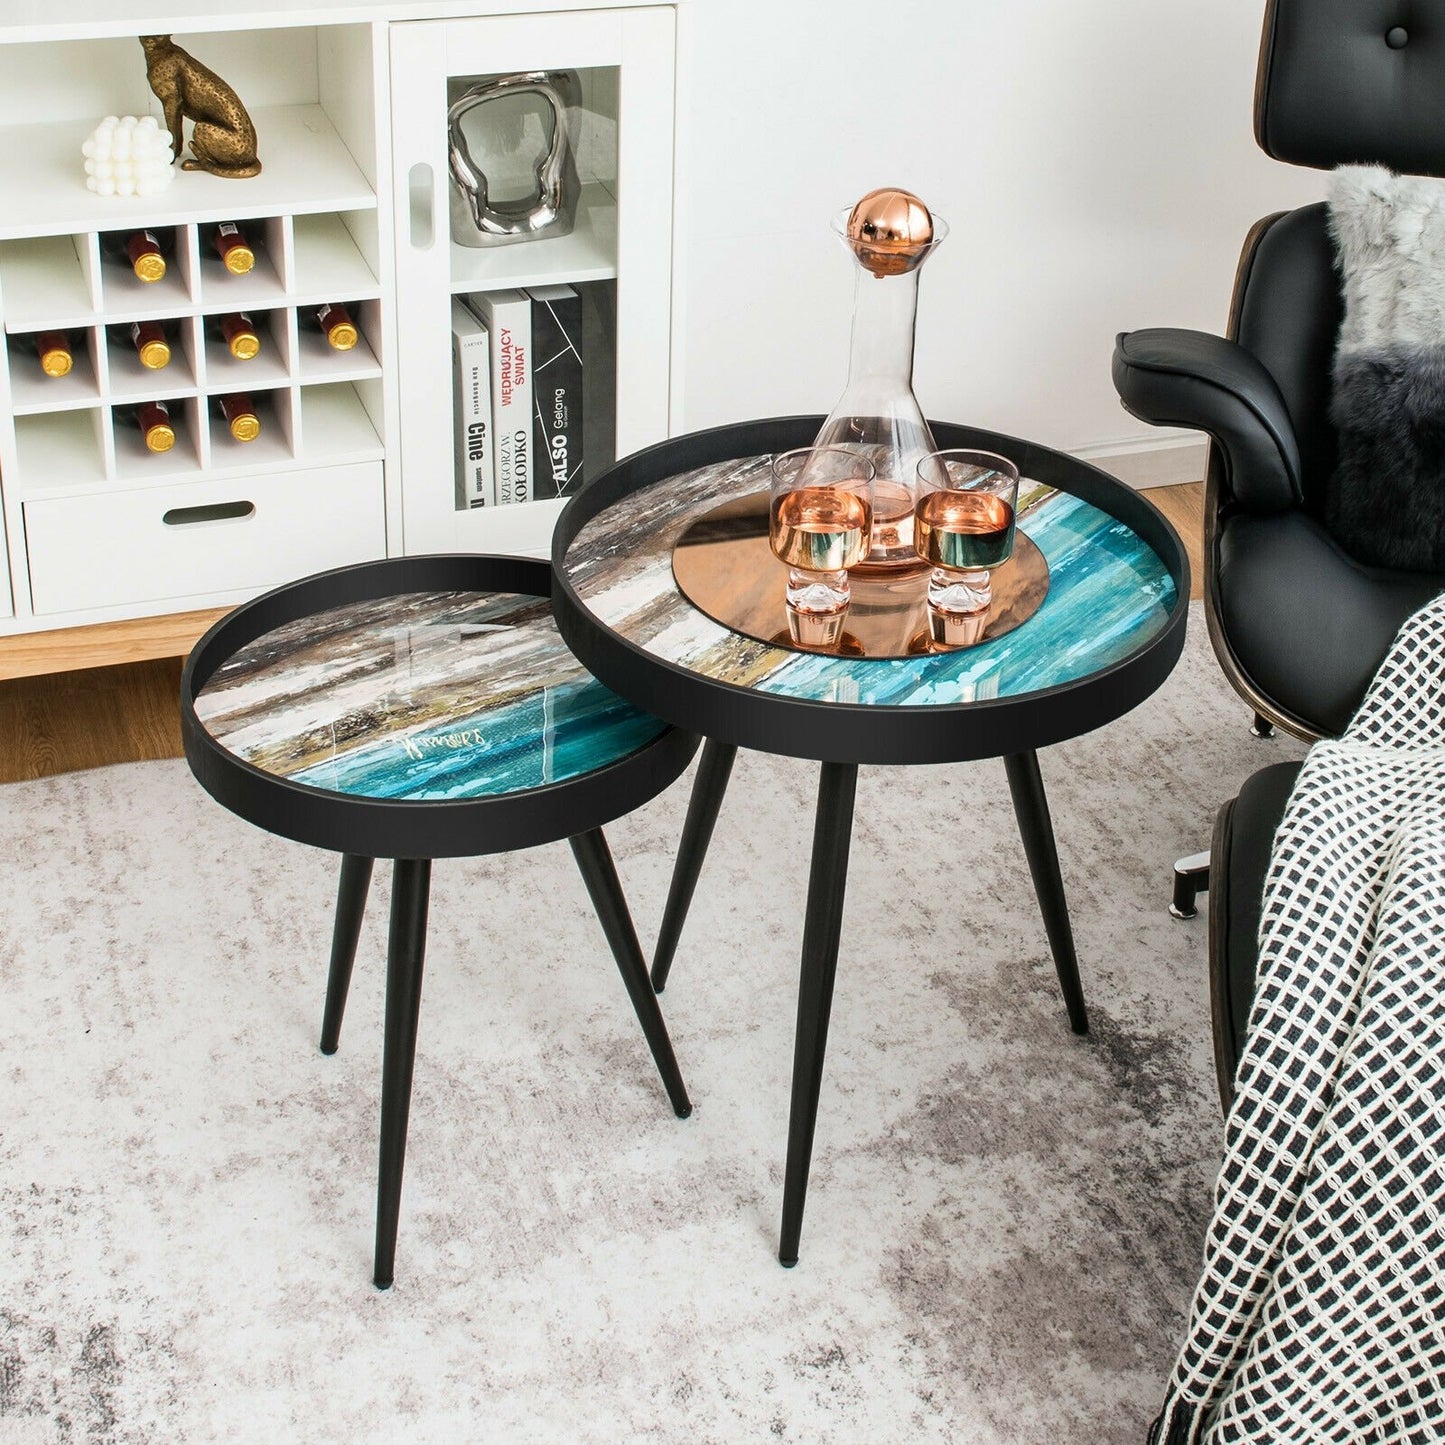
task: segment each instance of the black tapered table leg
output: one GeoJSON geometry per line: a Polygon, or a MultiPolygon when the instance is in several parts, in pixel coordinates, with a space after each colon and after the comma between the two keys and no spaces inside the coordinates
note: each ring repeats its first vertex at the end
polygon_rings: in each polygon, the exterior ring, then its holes
{"type": "Polygon", "coordinates": [[[575,858],[672,1105],[678,1117],[688,1118],[692,1108],[649,977],[634,927],[606,841],[600,828],[569,838],[575,858]]]}
{"type": "Polygon", "coordinates": [[[708,739],[705,743],[689,804],[651,969],[652,988],[659,993],[663,991],[725,793],[737,751],[736,747],[708,739]]]}
{"type": "Polygon", "coordinates": [[[790,1116],[779,1254],[780,1263],[788,1267],[796,1265],[816,1122],[841,931],[857,776],[856,764],[823,763],[820,776],[801,961],[790,1116]]]}
{"type": "Polygon", "coordinates": [[[1047,801],[1036,752],[1032,751],[1003,757],[1020,833],[1072,1030],[1078,1034],[1088,1033],[1088,1023],[1069,916],[1047,801]]]}
{"type": "Polygon", "coordinates": [[[392,1285],[419,1011],[427,924],[431,861],[398,859],[394,865],[388,950],[374,1279],[377,1289],[392,1285]]]}
{"type": "Polygon", "coordinates": [[[331,955],[319,1050],[328,1056],[336,1052],[373,869],[373,859],[354,855],[342,855],[331,955]]]}

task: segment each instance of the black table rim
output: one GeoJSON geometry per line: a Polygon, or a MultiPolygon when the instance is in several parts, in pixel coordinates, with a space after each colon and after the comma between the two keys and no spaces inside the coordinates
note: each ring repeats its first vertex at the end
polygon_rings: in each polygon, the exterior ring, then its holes
{"type": "Polygon", "coordinates": [[[404,593],[430,591],[498,591],[545,598],[552,590],[549,565],[533,558],[485,554],[443,554],[387,559],[325,571],[271,590],[218,620],[196,644],[185,662],[179,693],[184,754],[197,781],[218,803],[266,831],[314,846],[367,857],[423,859],[480,855],[529,847],[591,831],[643,805],[671,784],[685,769],[699,744],[696,735],[672,727],[628,756],[586,774],[546,786],[476,799],[416,800],[370,798],[327,791],[267,773],[228,751],[202,724],[194,711],[197,695],[215,673],[236,652],[277,627],[335,607],[404,593]]]}
{"type": "Polygon", "coordinates": [[[792,698],[710,678],[651,654],[594,617],[567,577],[566,553],[584,526],[613,503],[656,481],[721,461],[771,453],[810,444],[824,421],[817,415],[736,423],[664,441],[620,461],[589,483],[565,506],[553,534],[553,602],[560,632],[571,650],[597,678],[634,704],[682,727],[726,744],[827,762],[909,764],[961,761],[1031,751],[1092,731],[1127,712],[1151,694],[1166,678],[1183,650],[1191,569],[1175,528],[1145,498],[1098,468],[1037,443],[957,424],[929,422],[939,447],[982,447],[1014,460],[1023,476],[1078,496],[1128,525],[1153,548],[1176,584],[1177,603],[1163,628],[1124,657],[1083,678],[1017,696],[948,705],[847,704],[792,698]]]}

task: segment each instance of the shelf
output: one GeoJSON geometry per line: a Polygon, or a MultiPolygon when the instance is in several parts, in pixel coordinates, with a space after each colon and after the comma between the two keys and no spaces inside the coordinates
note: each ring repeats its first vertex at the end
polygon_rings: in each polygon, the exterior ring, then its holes
{"type": "Polygon", "coordinates": [[[296,377],[301,383],[353,381],[381,375],[381,366],[364,333],[360,334],[356,345],[348,351],[336,351],[319,333],[303,330],[298,333],[299,352],[296,377]]]}
{"type": "Polygon", "coordinates": [[[202,309],[210,312],[245,311],[252,313],[285,305],[289,299],[283,281],[276,268],[276,258],[258,239],[252,242],[255,249],[255,264],[249,272],[239,275],[231,273],[218,257],[203,244],[200,266],[199,300],[202,309]]]}
{"type": "Polygon", "coordinates": [[[224,419],[213,411],[209,415],[211,457],[207,475],[246,471],[270,473],[291,466],[295,460],[289,437],[291,397],[288,391],[264,391],[247,388],[246,393],[251,399],[261,426],[260,434],[249,442],[239,442],[232,436],[224,419]]]}
{"type": "Polygon", "coordinates": [[[72,236],[53,236],[0,242],[0,303],[4,306],[6,332],[33,330],[40,326],[69,327],[87,325],[95,319],[88,283],[72,236]]]}
{"type": "Polygon", "coordinates": [[[188,353],[188,340],[176,333],[167,337],[171,347],[171,360],[165,367],[154,369],[143,367],[133,346],[123,341],[113,341],[108,337],[109,398],[119,402],[141,402],[163,390],[169,397],[193,393],[196,383],[193,360],[188,353]]]}
{"type": "Polygon", "coordinates": [[[551,536],[566,499],[551,499],[537,502],[469,509],[455,513],[456,549],[525,554],[545,559],[549,557],[551,536]]]}
{"type": "Polygon", "coordinates": [[[188,308],[190,299],[185,276],[172,244],[168,254],[166,274],[158,281],[146,282],[139,279],[126,261],[105,257],[100,264],[102,302],[107,321],[173,317],[188,308]]]}
{"type": "Polygon", "coordinates": [[[568,235],[483,248],[450,244],[451,291],[457,293],[541,285],[557,282],[575,283],[611,279],[617,277],[617,201],[607,187],[598,182],[583,186],[574,227],[568,235]]]}
{"type": "Polygon", "coordinates": [[[255,357],[244,360],[236,358],[220,338],[208,336],[205,343],[205,376],[207,389],[212,392],[251,391],[260,388],[286,385],[290,379],[277,333],[283,326],[271,324],[266,313],[250,312],[263,348],[255,357]]]}
{"type": "Polygon", "coordinates": [[[0,195],[25,197],[25,203],[0,214],[0,240],[67,231],[102,231],[211,222],[290,213],[370,209],[376,206],[375,194],[321,106],[302,104],[253,111],[264,169],[259,176],[241,181],[177,169],[174,180],[161,194],[145,197],[102,197],[86,189],[81,147],[100,117],[80,122],[59,121],[0,129],[0,195]]]}
{"type": "Polygon", "coordinates": [[[301,453],[297,461],[308,466],[379,459],[384,455],[383,446],[353,385],[343,384],[306,386],[301,391],[301,453]]]}
{"type": "Polygon", "coordinates": [[[11,350],[11,379],[12,411],[17,416],[53,411],[96,406],[100,400],[97,380],[88,339],[73,334],[71,338],[73,359],[72,371],[64,377],[51,377],[42,372],[37,357],[11,350]]]}
{"type": "MultiPolygon", "coordinates": [[[[148,449],[139,430],[123,422],[124,406],[115,408],[114,431],[117,484],[124,486],[145,482],[171,481],[194,476],[199,466],[198,414],[200,402],[194,395],[184,396],[169,389],[155,388],[148,398],[166,402],[176,439],[171,450],[157,453],[148,449]]],[[[55,495],[54,488],[45,488],[45,495],[55,495]]]]}
{"type": "Polygon", "coordinates": [[[294,294],[299,297],[323,301],[379,294],[378,282],[341,218],[333,213],[296,216],[294,223],[294,294]]]}
{"type": "Polygon", "coordinates": [[[22,490],[43,495],[55,495],[58,489],[74,490],[94,487],[105,483],[104,464],[99,435],[104,410],[98,407],[82,411],[69,411],[17,418],[15,427],[19,477],[30,481],[22,490]],[[36,487],[34,478],[47,478],[51,485],[36,487]]]}

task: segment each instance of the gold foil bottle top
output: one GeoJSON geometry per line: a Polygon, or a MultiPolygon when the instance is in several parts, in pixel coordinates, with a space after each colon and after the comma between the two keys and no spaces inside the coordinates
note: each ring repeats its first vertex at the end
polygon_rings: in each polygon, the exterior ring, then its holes
{"type": "Polygon", "coordinates": [[[176,443],[176,433],[169,424],[159,423],[149,426],[144,433],[145,444],[150,451],[160,453],[170,450],[176,443]]]}
{"type": "Polygon", "coordinates": [[[253,360],[261,351],[261,340],[249,315],[241,312],[221,317],[219,327],[230,353],[238,360],[253,360]]]}
{"type": "Polygon", "coordinates": [[[359,332],[348,311],[344,306],[334,303],[326,303],[317,310],[316,319],[332,348],[339,351],[349,350],[355,347],[359,339],[359,332]]]}
{"type": "Polygon", "coordinates": [[[233,222],[223,222],[217,226],[213,240],[214,247],[229,272],[237,275],[246,274],[254,267],[255,255],[238,226],[233,222]]]}
{"type": "Polygon", "coordinates": [[[234,440],[245,443],[255,440],[260,434],[261,424],[249,396],[241,393],[219,397],[216,403],[222,416],[227,423],[230,433],[234,440]]]}
{"type": "Polygon", "coordinates": [[[59,378],[68,375],[72,369],[73,360],[69,351],[62,349],[53,349],[41,352],[40,363],[43,371],[47,376],[59,378]]]}
{"type": "Polygon", "coordinates": [[[875,276],[880,278],[905,274],[920,264],[934,240],[934,227],[930,211],[917,196],[898,188],[880,188],[867,193],[852,209],[846,225],[846,240],[861,264],[875,276]]]}
{"type": "Polygon", "coordinates": [[[169,344],[162,340],[154,340],[143,343],[138,350],[139,360],[144,367],[151,369],[159,369],[168,365],[171,355],[169,344]]]}
{"type": "Polygon", "coordinates": [[[167,268],[165,259],[161,251],[159,239],[155,233],[143,230],[128,237],[125,243],[125,251],[136,277],[143,282],[154,283],[164,278],[167,268]]]}

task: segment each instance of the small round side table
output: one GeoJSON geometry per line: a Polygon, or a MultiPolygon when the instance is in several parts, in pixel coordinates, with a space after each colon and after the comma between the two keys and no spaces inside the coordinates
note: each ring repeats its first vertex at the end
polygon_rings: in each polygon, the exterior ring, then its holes
{"type": "Polygon", "coordinates": [[[420,998],[432,859],[507,852],[567,837],[673,1107],[684,1118],[691,1108],[601,826],[649,801],[681,775],[699,740],[627,704],[590,676],[558,637],[549,604],[550,568],[531,559],[469,555],[391,559],[317,574],[264,595],[224,617],[197,644],[184,666],[180,703],[185,754],[196,779],[220,804],[269,832],[343,854],[321,1041],[323,1053],[336,1050],[374,858],[394,858],[387,968],[374,1281],[380,1289],[392,1284],[420,998]]]}
{"type": "Polygon", "coordinates": [[[1030,441],[945,423],[931,423],[937,445],[999,452],[1016,463],[1033,499],[1017,522],[1048,561],[1050,588],[1039,610],[1019,628],[972,648],[930,655],[872,659],[790,650],[736,632],[691,605],[672,572],[674,547],[689,527],[721,505],[767,492],[770,455],[813,443],[823,418],[807,416],[749,422],[673,438],[618,462],[569,501],[554,531],[555,607],[562,636],[595,676],[640,707],[706,738],[653,964],[653,986],[663,988],[738,747],[818,760],[821,768],[802,946],[779,1260],[796,1264],[838,956],[858,765],[917,764],[1001,758],[1071,1027],[1086,1033],[1087,1016],[1037,749],[1096,729],[1134,708],[1165,680],[1183,650],[1189,590],[1189,563],[1175,530],[1146,499],[1093,466],[1030,441]]]}

